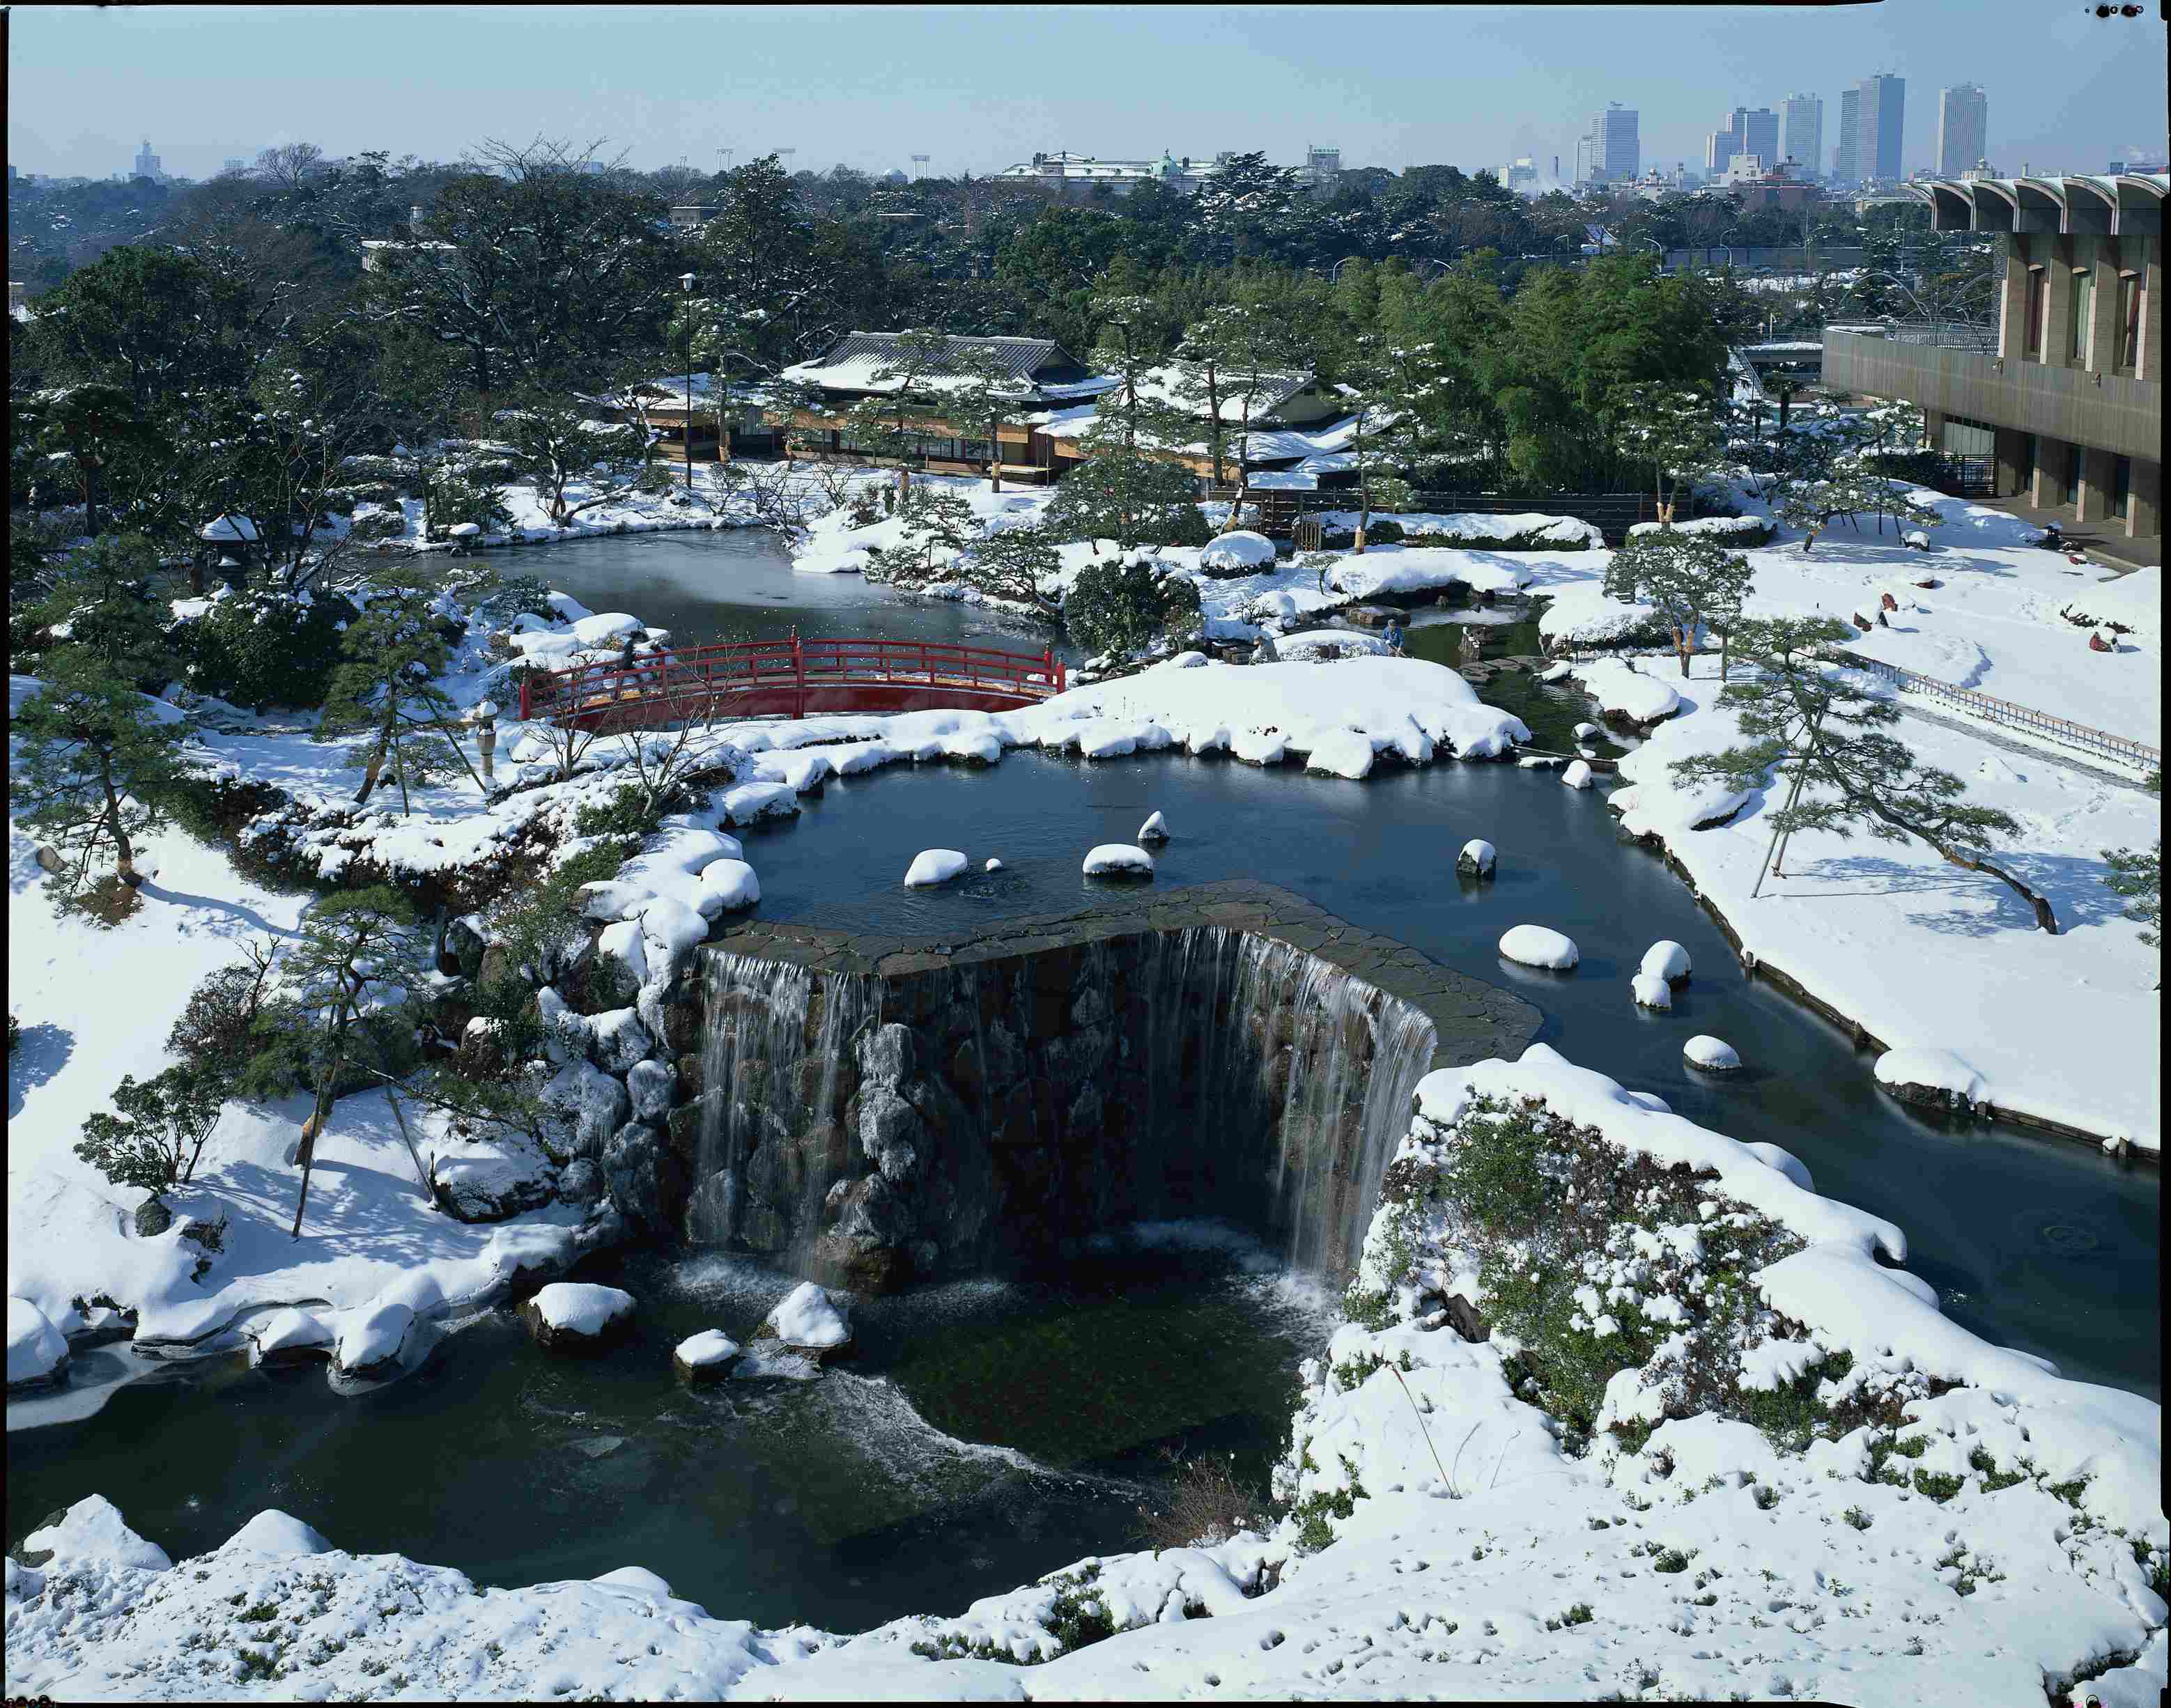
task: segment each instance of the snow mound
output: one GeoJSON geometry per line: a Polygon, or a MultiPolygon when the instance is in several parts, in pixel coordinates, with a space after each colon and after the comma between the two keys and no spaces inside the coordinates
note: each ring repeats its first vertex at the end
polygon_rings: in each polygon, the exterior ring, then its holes
{"type": "Polygon", "coordinates": [[[1988,1101],[1988,1084],[1984,1076],[1965,1060],[1950,1051],[1932,1047],[1911,1047],[1887,1051],[1875,1063],[1873,1072],[1879,1084],[1895,1095],[1913,1100],[1941,1100],[1965,1109],[1988,1101]]]}
{"type": "Polygon", "coordinates": [[[817,1283],[809,1281],[798,1286],[769,1312],[763,1325],[787,1347],[828,1349],[840,1346],[851,1338],[848,1319],[828,1293],[817,1283]]]}
{"type": "Polygon", "coordinates": [[[1478,595],[1514,592],[1531,582],[1536,573],[1530,560],[1487,552],[1429,547],[1396,549],[1389,546],[1343,560],[1327,572],[1327,587],[1359,600],[1385,596],[1407,596],[1441,592],[1460,586],[1478,595]]]}
{"type": "Polygon", "coordinates": [[[1632,977],[1632,988],[1634,1003],[1640,1008],[1659,1012],[1670,1011],[1672,1005],[1672,990],[1666,980],[1647,972],[1640,972],[1632,977]]]}
{"type": "Polygon", "coordinates": [[[1815,1191],[1812,1174],[1806,1165],[1783,1148],[1767,1142],[1744,1142],[1745,1148],[1807,1192],[1815,1191]]]}
{"type": "Polygon", "coordinates": [[[569,630],[571,637],[582,648],[604,647],[628,634],[640,634],[645,627],[637,618],[624,613],[610,613],[589,616],[575,621],[569,630]]]}
{"type": "Polygon", "coordinates": [[[1195,651],[1187,651],[1177,654],[1167,661],[1167,667],[1181,669],[1194,668],[1205,665],[1209,661],[1204,653],[1195,651]]]}
{"type": "Polygon", "coordinates": [[[1643,956],[1639,969],[1642,973],[1674,983],[1686,982],[1691,976],[1691,958],[1683,945],[1668,940],[1663,940],[1654,944],[1643,956]]]}
{"type": "Polygon", "coordinates": [[[169,1571],[173,1562],[163,1550],[129,1529],[117,1507],[103,1496],[91,1495],[69,1507],[58,1522],[33,1531],[23,1539],[22,1550],[27,1553],[50,1552],[52,1556],[47,1569],[64,1568],[74,1563],[95,1561],[150,1571],[169,1571]]]}
{"type": "Polygon", "coordinates": [[[330,1327],[308,1311],[291,1307],[280,1309],[249,1333],[258,1361],[281,1354],[293,1354],[331,1346],[336,1338],[330,1327]]]}
{"type": "Polygon", "coordinates": [[[1576,723],[1573,732],[1575,739],[1579,742],[1593,742],[1604,733],[1599,725],[1585,721],[1576,723]]]}
{"type": "Polygon", "coordinates": [[[996,857],[990,857],[985,863],[984,870],[989,872],[997,871],[1004,869],[1004,864],[1000,859],[996,857]]]}
{"type": "Polygon", "coordinates": [[[1589,765],[1579,758],[1568,764],[1562,773],[1561,780],[1566,786],[1579,790],[1588,790],[1593,786],[1594,774],[1589,765]]]}
{"type": "Polygon", "coordinates": [[[1245,575],[1274,564],[1276,554],[1273,542],[1262,534],[1246,530],[1238,530],[1220,535],[1198,552],[1198,565],[1203,572],[1219,580],[1245,575]]]}
{"type": "Polygon", "coordinates": [[[1570,970],[1577,965],[1580,955],[1577,946],[1568,936],[1549,928],[1524,923],[1512,928],[1499,940],[1498,952],[1508,959],[1526,966],[1558,971],[1570,970]]]}
{"type": "Polygon", "coordinates": [[[618,1593],[628,1593],[654,1600],[669,1601],[673,1598],[670,1583],[659,1574],[640,1566],[624,1566],[600,1575],[590,1580],[592,1583],[618,1593]]]}
{"type": "Polygon", "coordinates": [[[632,1295],[619,1289],[592,1283],[555,1282],[540,1288],[530,1302],[539,1319],[550,1330],[593,1337],[602,1335],[630,1318],[636,1306],[632,1295]]]}
{"type": "Polygon", "coordinates": [[[8,1383],[11,1388],[20,1383],[35,1383],[51,1379],[67,1361],[69,1351],[66,1339],[35,1303],[12,1296],[8,1299],[8,1383]]]}
{"type": "Polygon", "coordinates": [[[674,1350],[673,1363],[689,1370],[701,1370],[736,1362],[741,1349],[738,1343],[721,1330],[706,1330],[681,1341],[674,1350]]]}
{"type": "Polygon", "coordinates": [[[276,1560],[310,1556],[334,1551],[333,1545],[310,1525],[277,1509],[265,1509],[249,1520],[223,1545],[219,1552],[252,1554],[276,1560]]]}
{"type": "Polygon", "coordinates": [[[1683,1049],[1684,1058],[1691,1066],[1709,1073],[1723,1074],[1738,1071],[1742,1066],[1741,1059],[1736,1051],[1723,1041],[1708,1035],[1697,1035],[1688,1041],[1683,1049]]]}
{"type": "Polygon", "coordinates": [[[1638,725],[1649,725],[1680,711],[1682,703],[1675,690],[1658,677],[1630,668],[1622,661],[1605,659],[1582,667],[1581,679],[1606,716],[1638,725]]]}
{"type": "Polygon", "coordinates": [[[1465,843],[1458,854],[1457,870],[1468,875],[1482,876],[1493,874],[1497,865],[1497,850],[1489,841],[1474,838],[1465,843]]]}
{"type": "Polygon", "coordinates": [[[761,897],[759,880],[753,868],[742,859],[728,858],[712,862],[701,870],[693,902],[695,911],[705,918],[712,918],[720,913],[739,911],[756,905],[761,897]]]}
{"type": "Polygon", "coordinates": [[[1370,739],[1360,731],[1327,731],[1316,736],[1306,760],[1306,769],[1312,773],[1335,775],[1352,780],[1361,780],[1373,768],[1374,751],[1370,739]]]}
{"type": "Polygon", "coordinates": [[[1573,667],[1566,661],[1558,661],[1550,665],[1538,673],[1537,681],[1547,683],[1555,683],[1566,679],[1573,673],[1573,667]]]}
{"type": "Polygon", "coordinates": [[[1089,876],[1128,876],[1150,878],[1155,870],[1154,859],[1144,849],[1132,845],[1111,843],[1098,845],[1089,851],[1083,862],[1083,873],[1089,876]]]}
{"type": "Polygon", "coordinates": [[[1161,843],[1169,841],[1169,833],[1164,816],[1159,810],[1152,812],[1136,833],[1135,839],[1139,844],[1161,843]]]}
{"type": "Polygon", "coordinates": [[[965,873],[968,863],[963,853],[954,849],[935,849],[921,851],[913,860],[903,881],[906,887],[932,887],[951,881],[965,873]]]}

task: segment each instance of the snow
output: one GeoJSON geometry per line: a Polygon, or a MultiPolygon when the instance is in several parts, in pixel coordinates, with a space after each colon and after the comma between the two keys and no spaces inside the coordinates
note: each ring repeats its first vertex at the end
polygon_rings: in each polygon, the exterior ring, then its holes
{"type": "Polygon", "coordinates": [[[1497,867],[1497,850],[1490,842],[1473,838],[1463,845],[1458,855],[1458,868],[1482,875],[1492,873],[1497,867]]]}
{"type": "Polygon", "coordinates": [[[24,1553],[50,1551],[52,1556],[45,1569],[57,1570],[84,1560],[105,1561],[121,1567],[158,1572],[169,1570],[173,1562],[164,1550],[129,1529],[118,1509],[103,1497],[93,1494],[69,1507],[58,1522],[31,1531],[21,1544],[24,1553]]]}
{"type": "Polygon", "coordinates": [[[674,1350],[673,1361],[691,1369],[698,1369],[730,1362],[737,1358],[740,1351],[740,1345],[721,1330],[710,1330],[700,1332],[681,1341],[674,1350]]]}
{"type": "Polygon", "coordinates": [[[1652,724],[1675,715],[1684,704],[1677,690],[1658,676],[1633,669],[1625,661],[1602,659],[1579,666],[1575,673],[1605,714],[1638,725],[1652,724]]]}
{"type": "MultiPolygon", "coordinates": [[[[1374,512],[1373,522],[1391,521],[1401,527],[1406,539],[1444,540],[1513,539],[1522,544],[1573,550],[1595,549],[1603,547],[1603,533],[1595,526],[1575,518],[1533,512],[1500,513],[1468,512],[1398,512],[1390,516],[1374,512]]],[[[1354,531],[1361,514],[1357,511],[1325,511],[1320,518],[1332,532],[1354,531]]]]}
{"type": "Polygon", "coordinates": [[[761,891],[754,869],[742,859],[726,858],[710,862],[699,875],[697,892],[692,905],[705,918],[713,918],[718,913],[741,911],[759,903],[761,891]]]}
{"type": "Polygon", "coordinates": [[[308,1557],[333,1551],[333,1545],[312,1526],[279,1510],[266,1508],[249,1519],[224,1545],[222,1552],[231,1554],[252,1554],[274,1560],[308,1557]]]}
{"type": "Polygon", "coordinates": [[[968,862],[964,853],[951,849],[936,849],[922,851],[914,857],[903,881],[906,887],[931,887],[950,881],[962,875],[968,869],[968,862]]]}
{"type": "Polygon", "coordinates": [[[1573,940],[1556,929],[1525,923],[1513,927],[1501,937],[1498,949],[1503,956],[1523,965],[1558,971],[1572,969],[1579,960],[1579,951],[1573,940]]]}
{"type": "Polygon", "coordinates": [[[29,1300],[10,1296],[8,1301],[8,1347],[7,1380],[11,1388],[19,1383],[40,1381],[51,1376],[68,1358],[68,1348],[65,1337],[39,1308],[29,1300]]]}
{"type": "Polygon", "coordinates": [[[985,863],[984,870],[989,872],[997,871],[1004,869],[1004,864],[1000,859],[996,857],[990,857],[985,863]]]}
{"type": "Polygon", "coordinates": [[[341,1372],[358,1372],[399,1357],[415,1323],[415,1311],[405,1303],[391,1302],[368,1305],[351,1314],[342,1326],[336,1345],[335,1363],[341,1372]]]}
{"type": "Polygon", "coordinates": [[[623,1290],[594,1283],[555,1282],[543,1287],[533,1295],[532,1304],[543,1323],[550,1329],[592,1337],[602,1335],[630,1316],[635,1309],[635,1297],[623,1290]]]}
{"type": "Polygon", "coordinates": [[[1199,567],[1206,571],[1225,570],[1241,573],[1273,565],[1277,554],[1273,542],[1262,534],[1246,530],[1236,530],[1218,536],[1198,551],[1199,567]]]}
{"type": "Polygon", "coordinates": [[[1744,1148],[1785,1176],[1805,1191],[1815,1192],[1814,1179],[1809,1168],[1791,1153],[1773,1143],[1759,1141],[1745,1143],[1744,1148]]]}
{"type": "Polygon", "coordinates": [[[1133,875],[1151,877],[1155,870],[1154,858],[1144,849],[1133,845],[1110,843],[1094,846],[1085,857],[1082,870],[1086,875],[1133,875]]]}
{"type": "Polygon", "coordinates": [[[1566,786],[1579,790],[1588,790],[1594,785],[1594,774],[1589,765],[1584,761],[1579,758],[1568,763],[1562,772],[1561,781],[1566,786]]]}
{"type": "Polygon", "coordinates": [[[1153,811],[1140,827],[1135,836],[1135,841],[1140,844],[1166,843],[1169,838],[1169,831],[1163,814],[1157,810],[1153,811]]]}
{"type": "Polygon", "coordinates": [[[1729,1073],[1738,1070],[1742,1065],[1740,1057],[1733,1047],[1722,1040],[1708,1035],[1698,1035],[1687,1041],[1683,1048],[1684,1058],[1692,1066],[1710,1073],[1729,1073]]]}
{"type": "Polygon", "coordinates": [[[1531,563],[1520,557],[1497,552],[1391,545],[1368,549],[1363,554],[1346,557],[1327,571],[1327,586],[1357,600],[1439,592],[1460,585],[1475,594],[1511,593],[1530,585],[1536,573],[1531,563]]]}
{"type": "Polygon", "coordinates": [[[1888,1051],[1879,1057],[1873,1071],[1879,1084],[1888,1088],[1916,1084],[1950,1094],[1974,1106],[1989,1101],[1986,1077],[1959,1056],[1943,1048],[1916,1047],[1888,1051]]]}
{"type": "Polygon", "coordinates": [[[1605,733],[1600,725],[1586,721],[1575,724],[1573,732],[1574,738],[1579,742],[1594,742],[1605,733]]]}
{"type": "Polygon", "coordinates": [[[260,1324],[249,1330],[249,1337],[259,1361],[273,1354],[330,1347],[337,1338],[331,1329],[310,1312],[294,1306],[276,1309],[260,1324]]]}
{"type": "Polygon", "coordinates": [[[1374,749],[1371,741],[1362,731],[1355,730],[1324,732],[1316,738],[1307,758],[1307,770],[1358,780],[1369,774],[1374,763],[1374,749]]]}
{"type": "Polygon", "coordinates": [[[1656,1011],[1670,1011],[1672,1006],[1672,990],[1667,981],[1663,977],[1647,972],[1638,972],[1632,979],[1632,999],[1638,1007],[1656,1011]]]}
{"type": "Polygon", "coordinates": [[[803,1282],[782,1299],[764,1319],[764,1326],[774,1329],[777,1338],[788,1347],[827,1349],[840,1346],[851,1338],[847,1318],[830,1295],[816,1282],[803,1282]]]}
{"type": "Polygon", "coordinates": [[[1691,977],[1691,963],[1688,952],[1681,945],[1669,940],[1660,940],[1646,950],[1639,964],[1640,972],[1670,982],[1685,982],[1691,977]]]}

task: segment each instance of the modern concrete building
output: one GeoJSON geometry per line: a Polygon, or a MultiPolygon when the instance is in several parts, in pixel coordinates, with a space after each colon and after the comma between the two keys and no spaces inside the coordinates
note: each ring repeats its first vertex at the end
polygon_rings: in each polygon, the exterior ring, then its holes
{"type": "Polygon", "coordinates": [[[1587,132],[1578,142],[1578,183],[1626,183],[1637,178],[1641,172],[1638,112],[1614,101],[1591,119],[1587,132]]]}
{"type": "Polygon", "coordinates": [[[1127,196],[1142,183],[1164,183],[1184,194],[1195,195],[1220,170],[1219,165],[1165,154],[1158,159],[1111,158],[1057,152],[1036,153],[1030,162],[1016,163],[994,175],[1001,181],[1032,183],[1066,201],[1085,201],[1102,187],[1115,196],[1127,196]]]}
{"type": "Polygon", "coordinates": [[[1793,175],[1805,179],[1820,176],[1825,168],[1823,148],[1823,103],[1820,97],[1804,93],[1789,95],[1782,105],[1782,158],[1792,163],[1793,175]]]}
{"type": "Polygon", "coordinates": [[[1986,95],[1981,87],[1970,83],[1945,88],[1940,93],[1938,136],[1938,174],[1944,178],[1959,177],[1986,156],[1986,95]]]}
{"type": "Polygon", "coordinates": [[[1858,93],[1857,134],[1855,147],[1855,165],[1860,182],[1896,182],[1903,179],[1902,144],[1904,126],[1905,79],[1890,73],[1879,73],[1863,80],[1856,86],[1858,93]]]}
{"type": "Polygon", "coordinates": [[[1824,383],[1834,390],[1913,401],[1927,411],[1932,443],[1952,453],[1994,458],[1996,495],[2136,537],[2160,537],[2163,369],[2161,282],[2163,208],[2171,175],[2109,175],[1937,179],[1915,192],[1932,205],[1935,229],[1997,233],[2003,267],[1996,340],[1948,325],[1889,326],[1881,334],[1833,329],[1825,334],[1824,383]]]}

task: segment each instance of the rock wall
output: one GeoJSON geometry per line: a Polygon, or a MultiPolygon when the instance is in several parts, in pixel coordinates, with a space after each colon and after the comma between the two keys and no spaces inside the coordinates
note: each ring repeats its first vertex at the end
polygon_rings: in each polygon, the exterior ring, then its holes
{"type": "Polygon", "coordinates": [[[1037,1261],[1096,1230],[1159,1217],[1212,1213],[1259,1229],[1284,1243],[1294,1264],[1340,1277],[1354,1261],[1377,1186],[1419,1078],[1432,1068],[1517,1053],[1537,1029],[1537,1011],[1506,993],[1457,976],[1269,886],[1234,882],[1004,924],[961,944],[871,939],[751,921],[730,927],[678,972],[662,1018],[677,1069],[667,1146],[613,1143],[603,1172],[631,1221],[762,1254],[827,1284],[886,1291],[911,1280],[1037,1261]]]}

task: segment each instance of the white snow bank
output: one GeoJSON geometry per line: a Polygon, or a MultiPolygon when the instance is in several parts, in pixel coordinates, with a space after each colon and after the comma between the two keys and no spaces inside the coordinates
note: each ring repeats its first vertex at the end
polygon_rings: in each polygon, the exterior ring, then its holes
{"type": "Polygon", "coordinates": [[[1082,870],[1086,875],[1130,875],[1150,877],[1155,870],[1155,859],[1144,849],[1133,845],[1109,843],[1094,846],[1085,857],[1082,870]]]}
{"type": "Polygon", "coordinates": [[[1389,595],[1414,595],[1461,586],[1477,594],[1513,592],[1532,583],[1536,571],[1530,560],[1501,554],[1437,548],[1386,546],[1343,559],[1327,571],[1327,587],[1359,600],[1389,595]]]}
{"type": "Polygon", "coordinates": [[[279,1353],[290,1353],[332,1346],[337,1338],[333,1330],[310,1312],[289,1306],[275,1312],[260,1325],[252,1328],[248,1335],[259,1360],[279,1353]]]}
{"type": "Polygon", "coordinates": [[[1277,554],[1273,543],[1264,535],[1247,530],[1238,530],[1219,535],[1198,552],[1199,567],[1208,573],[1244,574],[1273,564],[1277,554]]]}
{"type": "Polygon", "coordinates": [[[1805,1191],[1815,1192],[1812,1174],[1804,1163],[1784,1148],[1767,1141],[1745,1142],[1743,1148],[1770,1167],[1775,1169],[1805,1191]]]}
{"type": "Polygon", "coordinates": [[[922,851],[914,857],[903,881],[906,887],[935,886],[951,881],[963,874],[968,865],[965,854],[954,849],[936,849],[922,851]]]}
{"type": "Polygon", "coordinates": [[[68,1358],[68,1347],[65,1337],[32,1301],[10,1296],[8,1301],[8,1339],[7,1380],[11,1387],[17,1383],[40,1381],[51,1376],[68,1358]]]}
{"type": "Polygon", "coordinates": [[[1982,1074],[1960,1056],[1945,1049],[1918,1047],[1887,1051],[1874,1063],[1874,1075],[1880,1084],[1892,1090],[1902,1086],[1919,1086],[1952,1095],[1972,1106],[1987,1101],[1987,1082],[1982,1074]]]}
{"type": "Polygon", "coordinates": [[[741,859],[724,859],[711,863],[701,870],[693,904],[696,911],[707,918],[722,913],[740,911],[757,904],[761,897],[759,881],[753,868],[741,859]]]}
{"type": "Polygon", "coordinates": [[[1698,1035],[1692,1037],[1683,1046],[1683,1055],[1690,1065],[1710,1073],[1729,1073],[1740,1069],[1741,1059],[1734,1047],[1722,1040],[1708,1035],[1698,1035]]]}
{"type": "Polygon", "coordinates": [[[276,1560],[312,1556],[333,1551],[333,1545],[318,1531],[301,1520],[276,1509],[265,1509],[249,1519],[218,1551],[228,1554],[250,1554],[276,1560]]]}
{"type": "Polygon", "coordinates": [[[1638,725],[1650,725],[1675,714],[1683,704],[1678,693],[1660,677],[1640,669],[1632,669],[1626,661],[1609,659],[1589,661],[1578,667],[1576,673],[1606,715],[1618,717],[1638,725]]]}
{"type": "Polygon", "coordinates": [[[592,1337],[602,1335],[631,1315],[635,1309],[635,1297],[623,1290],[592,1283],[554,1282],[538,1290],[531,1303],[546,1327],[592,1337]]]}
{"type": "Polygon", "coordinates": [[[343,1372],[356,1372],[398,1358],[415,1323],[415,1311],[405,1303],[390,1302],[373,1304],[352,1314],[342,1325],[336,1347],[336,1365],[343,1372]]]}
{"type": "Polygon", "coordinates": [[[1511,928],[1499,940],[1498,951],[1503,956],[1523,965],[1559,971],[1572,969],[1580,958],[1578,947],[1571,939],[1555,929],[1524,923],[1511,928]]]}
{"type": "Polygon", "coordinates": [[[1364,778],[1372,768],[1375,755],[1371,740],[1360,731],[1352,730],[1338,732],[1325,732],[1316,738],[1307,758],[1307,769],[1314,773],[1337,775],[1354,780],[1364,778]]]}
{"type": "Polygon", "coordinates": [[[764,1326],[774,1330],[777,1339],[786,1346],[823,1349],[841,1346],[851,1338],[847,1315],[825,1290],[817,1284],[809,1281],[797,1287],[774,1308],[764,1320],[764,1326]]]}
{"type": "MultiPolygon", "coordinates": [[[[1388,516],[1375,511],[1373,523],[1388,520],[1400,527],[1406,539],[1444,540],[1513,540],[1522,545],[1579,550],[1601,549],[1604,534],[1595,526],[1575,518],[1536,512],[1493,513],[1477,512],[1399,512],[1388,516]]],[[[1319,518],[1331,531],[1354,531],[1362,512],[1354,510],[1322,512],[1319,518]]]]}
{"type": "Polygon", "coordinates": [[[173,1563],[163,1550],[129,1529],[118,1509],[104,1497],[93,1494],[69,1507],[58,1523],[34,1530],[23,1539],[24,1552],[50,1551],[53,1558],[41,1569],[58,1571],[82,1561],[99,1561],[122,1567],[164,1572],[173,1563]]]}

